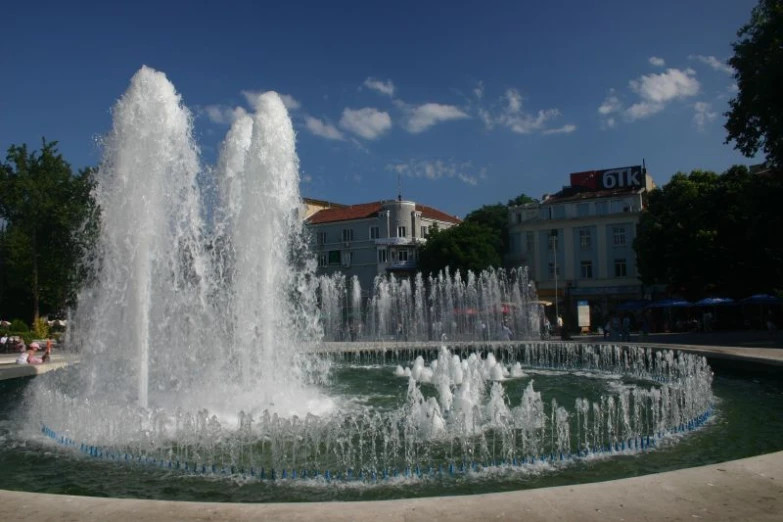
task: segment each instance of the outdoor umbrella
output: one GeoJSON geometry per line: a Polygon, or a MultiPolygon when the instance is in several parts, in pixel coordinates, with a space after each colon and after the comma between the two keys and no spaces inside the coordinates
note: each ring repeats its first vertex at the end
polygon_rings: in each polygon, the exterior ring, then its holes
{"type": "Polygon", "coordinates": [[[765,308],[770,306],[783,305],[783,299],[767,294],[756,294],[739,301],[743,305],[759,305],[759,320],[763,326],[765,322],[764,317],[765,308]]]}
{"type": "Polygon", "coordinates": [[[650,304],[650,302],[646,300],[633,300],[627,301],[622,303],[615,308],[619,311],[624,311],[639,310],[644,308],[650,304]]]}
{"type": "Polygon", "coordinates": [[[664,308],[683,307],[687,307],[692,306],[690,302],[684,300],[672,299],[663,300],[652,302],[645,307],[650,308],[664,308]]]}

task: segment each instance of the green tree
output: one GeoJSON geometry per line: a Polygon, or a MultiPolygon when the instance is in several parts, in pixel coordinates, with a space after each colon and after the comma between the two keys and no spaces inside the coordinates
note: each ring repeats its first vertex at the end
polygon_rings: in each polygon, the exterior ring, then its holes
{"type": "Polygon", "coordinates": [[[528,203],[534,202],[535,200],[523,193],[515,198],[509,200],[507,204],[508,207],[522,205],[528,203]]]}
{"type": "Polygon", "coordinates": [[[727,61],[736,71],[734,76],[737,82],[738,95],[729,102],[730,110],[726,113],[727,119],[725,127],[728,132],[726,143],[735,142],[735,147],[747,157],[752,157],[760,150],[764,151],[769,165],[778,168],[783,165],[783,98],[780,94],[783,89],[783,0],[761,0],[752,12],[750,21],[737,32],[738,39],[733,45],[734,55],[727,61]]]}
{"type": "Polygon", "coordinates": [[[454,270],[465,270],[480,271],[487,268],[502,266],[509,249],[509,207],[535,201],[524,193],[510,200],[506,205],[500,203],[483,206],[469,213],[459,225],[443,230],[433,229],[428,236],[426,245],[419,250],[419,269],[426,273],[435,273],[448,267],[454,270]]]}
{"type": "Polygon", "coordinates": [[[506,205],[499,203],[491,205],[485,205],[469,213],[465,218],[464,222],[479,224],[497,232],[500,238],[498,245],[497,253],[500,258],[502,263],[509,251],[509,234],[508,230],[509,222],[509,207],[516,206],[535,201],[525,194],[521,194],[515,198],[510,199],[506,205]]]}
{"type": "Polygon", "coordinates": [[[502,259],[498,253],[501,244],[501,240],[498,231],[474,222],[466,221],[458,225],[444,230],[433,230],[428,237],[425,245],[420,248],[418,265],[420,270],[426,274],[433,274],[445,269],[464,271],[470,270],[476,272],[492,267],[501,266],[502,259]]]}
{"type": "Polygon", "coordinates": [[[690,174],[677,173],[666,185],[650,192],[647,210],[641,216],[634,245],[640,277],[644,284],[665,284],[689,299],[696,299],[712,294],[742,298],[755,292],[767,292],[783,285],[783,251],[779,239],[783,218],[779,202],[783,196],[783,183],[779,177],[768,175],[751,175],[745,167],[735,166],[720,176],[712,172],[694,171],[690,174]]]}
{"type": "Polygon", "coordinates": [[[6,303],[27,303],[30,307],[28,314],[17,310],[13,312],[37,320],[42,310],[56,312],[73,302],[79,287],[89,275],[87,255],[91,252],[97,236],[99,224],[99,213],[92,195],[94,184],[93,170],[85,169],[74,175],[70,166],[58,151],[56,142],[47,142],[44,138],[40,151],[30,152],[26,145],[9,147],[5,164],[0,165],[0,217],[5,225],[0,240],[4,266],[6,303]],[[12,300],[7,297],[11,291],[16,297],[12,300]]]}

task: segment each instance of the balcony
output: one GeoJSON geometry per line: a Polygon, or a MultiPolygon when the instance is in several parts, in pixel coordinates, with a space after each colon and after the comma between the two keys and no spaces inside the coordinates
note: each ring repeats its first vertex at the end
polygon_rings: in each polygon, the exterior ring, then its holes
{"type": "Polygon", "coordinates": [[[405,237],[401,238],[397,237],[391,237],[389,238],[379,238],[375,239],[375,245],[382,246],[401,246],[422,244],[426,243],[426,239],[419,237],[405,237]]]}
{"type": "Polygon", "coordinates": [[[413,271],[417,269],[417,264],[415,260],[407,260],[405,261],[394,261],[387,263],[385,267],[387,271],[413,271]]]}

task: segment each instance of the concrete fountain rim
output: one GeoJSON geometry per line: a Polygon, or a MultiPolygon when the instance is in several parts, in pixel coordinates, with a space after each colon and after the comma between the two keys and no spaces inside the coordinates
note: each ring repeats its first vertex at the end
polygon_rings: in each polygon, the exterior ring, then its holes
{"type": "MultiPolygon", "coordinates": [[[[604,482],[475,495],[372,501],[337,501],[333,502],[245,504],[87,497],[0,490],[0,520],[104,520],[110,517],[117,522],[147,518],[163,521],[174,520],[233,520],[254,518],[296,520],[392,520],[420,520],[429,519],[474,520],[492,517],[532,520],[574,519],[589,520],[623,519],[646,520],[706,518],[713,520],[778,520],[783,507],[783,451],[699,467],[604,482]]],[[[783,364],[783,349],[769,349],[641,343],[630,344],[660,349],[680,350],[704,355],[709,359],[735,360],[780,368],[783,364]]],[[[387,344],[376,349],[395,349],[387,344]]],[[[499,348],[509,343],[491,343],[499,348]]]]}

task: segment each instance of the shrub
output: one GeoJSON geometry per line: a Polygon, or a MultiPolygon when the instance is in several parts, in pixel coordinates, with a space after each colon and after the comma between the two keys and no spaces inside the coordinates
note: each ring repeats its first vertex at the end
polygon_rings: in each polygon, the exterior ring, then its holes
{"type": "Polygon", "coordinates": [[[44,318],[39,318],[35,321],[33,331],[34,335],[39,339],[43,339],[48,338],[49,330],[48,321],[44,318]]]}
{"type": "Polygon", "coordinates": [[[14,319],[11,323],[9,330],[12,332],[19,333],[29,332],[29,328],[23,320],[19,319],[14,319]]]}

